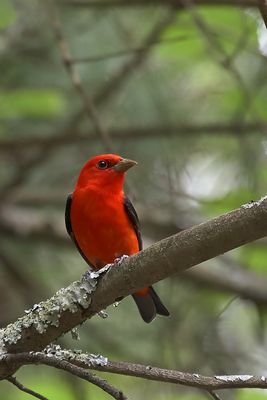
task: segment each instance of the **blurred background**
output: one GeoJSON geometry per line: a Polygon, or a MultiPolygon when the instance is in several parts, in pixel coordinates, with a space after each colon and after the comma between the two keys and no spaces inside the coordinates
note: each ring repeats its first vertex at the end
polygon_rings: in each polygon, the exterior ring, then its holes
{"type": "MultiPolygon", "coordinates": [[[[194,7],[190,1],[184,1],[184,8],[171,7],[167,2],[136,2],[73,0],[54,3],[31,0],[0,0],[0,242],[0,323],[2,327],[14,320],[35,303],[47,298],[60,288],[79,278],[87,267],[65,232],[64,213],[66,195],[72,191],[80,169],[87,159],[98,153],[113,152],[138,161],[138,166],[127,174],[127,190],[139,214],[145,246],[170,235],[266,195],[267,177],[267,58],[267,34],[257,8],[216,6],[211,4],[194,7]]],[[[158,292],[171,313],[170,319],[158,318],[149,325],[143,323],[131,298],[125,299],[117,308],[109,307],[107,320],[96,316],[79,328],[80,342],[67,335],[59,341],[64,346],[104,355],[111,360],[136,362],[202,374],[266,374],[267,241],[260,240],[194,268],[182,276],[174,276],[156,285],[158,292]]],[[[53,400],[104,400],[110,397],[103,392],[62,372],[39,366],[22,368],[17,375],[20,381],[53,400]]],[[[106,375],[109,380],[123,390],[130,399],[182,400],[201,400],[209,397],[206,393],[183,387],[127,377],[106,375]]],[[[221,399],[258,400],[266,399],[266,392],[258,390],[221,391],[221,399]]],[[[1,382],[0,400],[26,400],[28,396],[18,391],[7,382],[1,382]]]]}

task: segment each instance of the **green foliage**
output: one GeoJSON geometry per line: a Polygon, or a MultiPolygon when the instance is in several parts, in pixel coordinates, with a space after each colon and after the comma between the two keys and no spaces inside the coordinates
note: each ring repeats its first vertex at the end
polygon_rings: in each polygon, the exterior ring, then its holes
{"type": "Polygon", "coordinates": [[[11,1],[12,0],[1,0],[0,5],[0,29],[6,28],[7,27],[15,21],[17,17],[17,14],[15,9],[11,1]]]}
{"type": "Polygon", "coordinates": [[[62,113],[64,110],[64,99],[59,93],[51,89],[22,89],[20,90],[8,91],[0,93],[0,114],[1,118],[24,118],[28,117],[33,118],[46,118],[55,116],[62,113]]]}
{"type": "Polygon", "coordinates": [[[252,390],[247,389],[245,390],[239,390],[237,393],[237,400],[266,400],[266,392],[263,390],[252,389],[252,390]]]}
{"type": "Polygon", "coordinates": [[[258,194],[247,188],[238,187],[238,190],[234,190],[229,192],[221,198],[209,200],[204,200],[202,203],[203,207],[203,211],[204,211],[208,214],[217,215],[225,213],[237,208],[244,204],[248,203],[258,198],[258,194]]]}
{"type": "Polygon", "coordinates": [[[265,274],[266,274],[267,249],[265,245],[255,245],[251,244],[244,247],[240,253],[240,256],[243,263],[244,263],[252,269],[260,273],[265,274]]]}

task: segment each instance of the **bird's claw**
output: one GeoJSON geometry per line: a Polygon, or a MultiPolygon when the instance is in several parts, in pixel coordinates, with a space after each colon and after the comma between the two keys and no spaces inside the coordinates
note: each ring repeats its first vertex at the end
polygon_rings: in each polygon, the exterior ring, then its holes
{"type": "Polygon", "coordinates": [[[100,310],[102,311],[98,312],[98,316],[102,318],[103,319],[109,318],[108,317],[108,312],[107,314],[106,310],[100,310]]]}
{"type": "Polygon", "coordinates": [[[96,279],[101,275],[105,273],[111,268],[115,265],[118,266],[120,266],[125,259],[129,258],[129,256],[127,255],[122,255],[122,256],[115,259],[113,263],[106,264],[105,266],[98,270],[89,269],[82,275],[81,280],[84,281],[94,279],[96,279]]]}
{"type": "Polygon", "coordinates": [[[123,262],[124,261],[128,258],[130,257],[127,255],[122,255],[122,256],[117,258],[114,260],[114,264],[118,265],[119,267],[123,262]]]}
{"type": "Polygon", "coordinates": [[[98,270],[95,270],[89,269],[82,275],[81,280],[84,281],[93,279],[97,279],[98,277],[104,273],[105,273],[114,265],[112,264],[107,264],[102,268],[98,270]]]}

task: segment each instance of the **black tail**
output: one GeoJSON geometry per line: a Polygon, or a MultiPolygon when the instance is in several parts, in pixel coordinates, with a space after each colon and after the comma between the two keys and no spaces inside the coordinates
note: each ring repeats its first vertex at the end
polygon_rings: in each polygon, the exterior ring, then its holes
{"type": "Polygon", "coordinates": [[[170,316],[169,312],[163,304],[155,291],[152,286],[151,286],[147,295],[141,296],[143,295],[134,294],[132,295],[135,302],[142,318],[146,323],[150,323],[156,316],[156,314],[162,315],[165,316],[170,316]]]}

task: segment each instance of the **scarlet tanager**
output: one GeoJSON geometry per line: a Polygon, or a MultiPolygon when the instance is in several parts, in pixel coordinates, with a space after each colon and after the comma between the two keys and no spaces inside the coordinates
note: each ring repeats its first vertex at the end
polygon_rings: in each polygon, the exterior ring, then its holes
{"type": "MultiPolygon", "coordinates": [[[[143,249],[137,214],[129,198],[124,194],[123,187],[125,171],[138,163],[113,154],[103,154],[92,158],[82,168],[73,193],[68,196],[66,205],[65,216],[66,229],[85,261],[94,269],[99,269],[124,255],[131,255],[143,249]]],[[[168,316],[169,312],[162,303],[152,286],[142,289],[132,295],[144,321],[148,323],[152,321],[157,314],[168,316]]]]}

